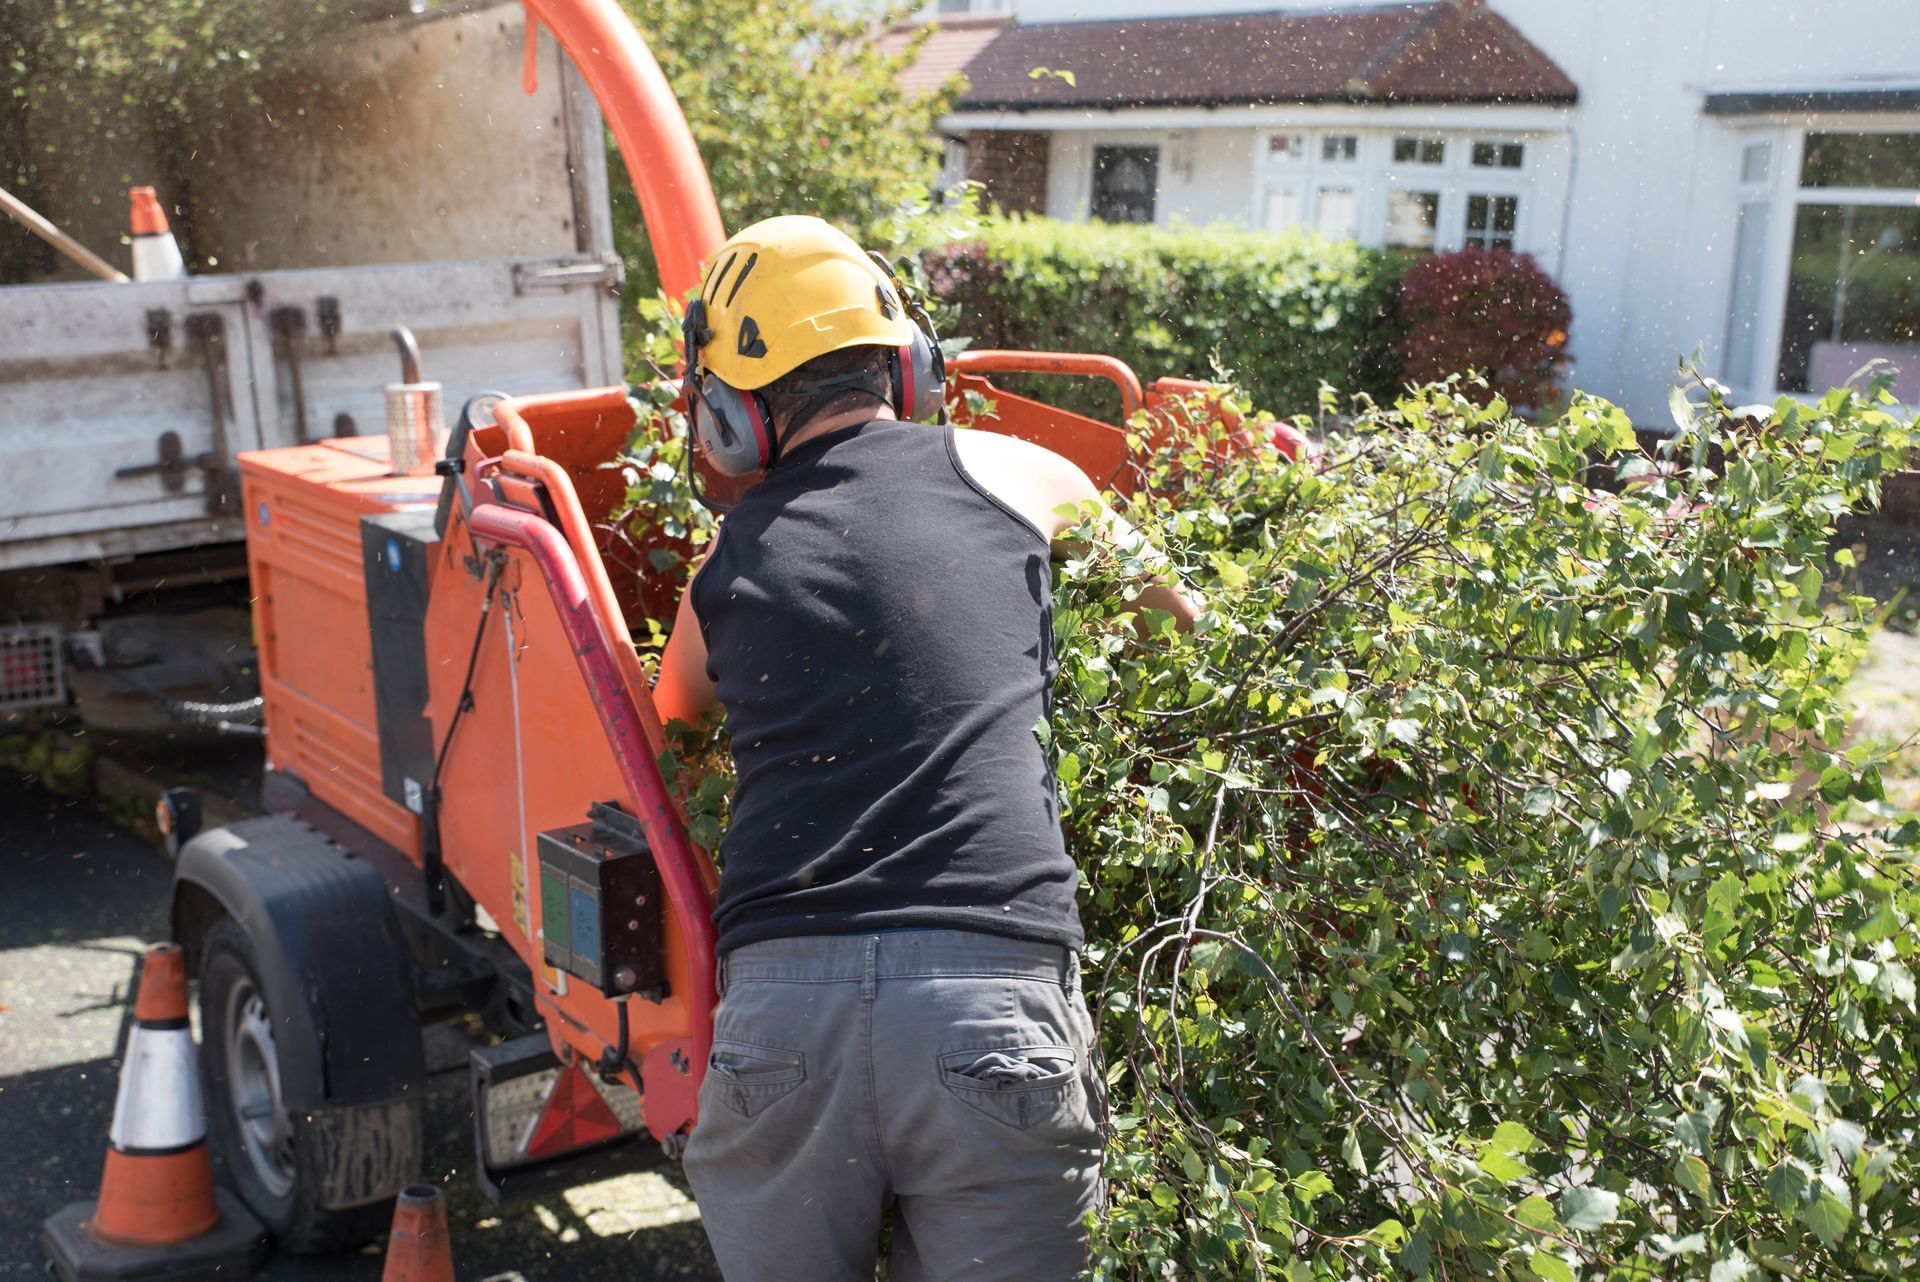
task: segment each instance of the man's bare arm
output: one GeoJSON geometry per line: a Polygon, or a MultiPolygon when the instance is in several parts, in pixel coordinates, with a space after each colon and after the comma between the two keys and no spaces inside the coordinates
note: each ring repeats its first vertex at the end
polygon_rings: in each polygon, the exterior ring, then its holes
{"type": "MultiPolygon", "coordinates": [[[[1102,499],[1091,479],[1077,465],[1045,448],[1011,437],[980,431],[958,431],[955,436],[963,464],[978,483],[1025,518],[1050,539],[1056,560],[1082,554],[1085,549],[1060,536],[1079,523],[1078,509],[1089,501],[1097,506],[1098,519],[1107,538],[1120,547],[1135,552],[1146,565],[1166,567],[1167,557],[1102,499]]],[[[1160,568],[1128,599],[1129,603],[1171,614],[1182,631],[1190,630],[1204,606],[1167,568],[1160,568]]]]}
{"type": "Polygon", "coordinates": [[[662,723],[678,720],[690,726],[696,725],[719,706],[714,684],[707,674],[707,648],[693,608],[691,584],[680,600],[673,629],[662,657],[653,690],[654,703],[662,723]]]}

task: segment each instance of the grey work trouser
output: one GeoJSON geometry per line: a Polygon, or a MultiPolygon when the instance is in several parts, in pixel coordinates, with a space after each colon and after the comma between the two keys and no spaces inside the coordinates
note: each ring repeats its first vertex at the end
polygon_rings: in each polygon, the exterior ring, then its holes
{"type": "Polygon", "coordinates": [[[883,1211],[894,1206],[892,1281],[1069,1282],[1085,1269],[1085,1217],[1100,1197],[1097,1091],[1089,1051],[1093,1028],[1079,988],[1077,956],[1060,947],[949,929],[772,940],[735,949],[721,964],[723,995],[685,1167],[726,1282],[872,1282],[883,1211]]]}

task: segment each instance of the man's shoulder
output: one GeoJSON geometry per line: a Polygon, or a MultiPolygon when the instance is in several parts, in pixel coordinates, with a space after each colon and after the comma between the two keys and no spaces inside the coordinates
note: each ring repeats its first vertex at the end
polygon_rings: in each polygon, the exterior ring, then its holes
{"type": "Polygon", "coordinates": [[[989,431],[957,429],[953,437],[957,460],[976,485],[1026,519],[1046,538],[1051,539],[1064,523],[1057,510],[1098,496],[1096,488],[1081,468],[1067,458],[1044,447],[1020,438],[989,431]]]}
{"type": "Polygon", "coordinates": [[[1046,447],[1010,434],[984,429],[955,427],[952,439],[963,464],[970,468],[1012,468],[1027,476],[1084,477],[1084,473],[1067,458],[1046,447]]]}

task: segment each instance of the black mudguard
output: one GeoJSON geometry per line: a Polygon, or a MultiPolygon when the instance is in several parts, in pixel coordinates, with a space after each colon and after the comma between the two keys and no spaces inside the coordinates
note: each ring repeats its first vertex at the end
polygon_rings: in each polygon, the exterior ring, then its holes
{"type": "Polygon", "coordinates": [[[425,1059],[412,980],[412,961],[390,904],[388,887],[377,871],[295,818],[274,814],[199,833],[183,847],[176,862],[172,928],[196,973],[204,935],[222,913],[233,917],[251,939],[262,985],[274,1016],[286,1026],[281,1058],[282,1086],[288,1108],[313,1115],[425,1102],[425,1059]],[[319,1054],[286,1053],[295,1047],[318,1047],[319,1054]]]}

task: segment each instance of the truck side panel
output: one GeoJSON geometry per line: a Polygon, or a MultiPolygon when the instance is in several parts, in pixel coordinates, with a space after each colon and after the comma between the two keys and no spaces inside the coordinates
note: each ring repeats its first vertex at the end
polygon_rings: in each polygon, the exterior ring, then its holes
{"type": "MultiPolygon", "coordinates": [[[[541,89],[530,97],[520,91],[521,26],[518,5],[503,4],[367,25],[302,65],[256,83],[261,102],[237,101],[221,128],[194,142],[176,198],[188,202],[177,223],[200,275],[176,282],[13,285],[0,294],[0,571],[195,546],[240,536],[230,481],[238,452],[384,431],[383,386],[400,378],[389,329],[409,325],[422,347],[426,377],[444,383],[447,414],[482,389],[518,393],[619,383],[622,372],[601,118],[570,64],[547,37],[540,48],[541,89]]],[[[40,193],[45,210],[114,258],[127,215],[121,173],[151,178],[169,162],[157,148],[143,163],[69,175],[81,188],[40,193]]]]}

